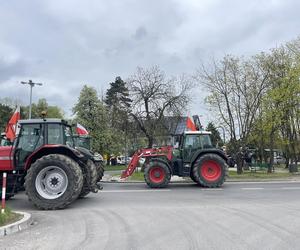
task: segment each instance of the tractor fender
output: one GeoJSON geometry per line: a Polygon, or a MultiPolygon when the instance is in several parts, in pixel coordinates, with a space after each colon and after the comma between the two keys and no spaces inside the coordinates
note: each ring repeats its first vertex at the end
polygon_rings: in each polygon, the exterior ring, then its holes
{"type": "Polygon", "coordinates": [[[169,169],[171,174],[171,176],[173,172],[171,167],[169,163],[167,163],[169,162],[161,158],[152,158],[151,157],[150,162],[156,161],[164,163],[169,169]]]}
{"type": "Polygon", "coordinates": [[[209,148],[211,149],[207,149],[197,150],[194,154],[191,160],[191,165],[193,165],[198,158],[205,154],[211,153],[209,154],[215,154],[219,156],[228,164],[228,158],[225,153],[221,150],[214,148],[209,148]]]}
{"type": "Polygon", "coordinates": [[[78,162],[79,161],[85,161],[86,159],[85,155],[82,154],[82,153],[75,149],[64,145],[44,145],[32,153],[27,159],[25,163],[24,168],[26,170],[38,159],[45,155],[54,154],[60,154],[65,155],[73,159],[78,162]]]}

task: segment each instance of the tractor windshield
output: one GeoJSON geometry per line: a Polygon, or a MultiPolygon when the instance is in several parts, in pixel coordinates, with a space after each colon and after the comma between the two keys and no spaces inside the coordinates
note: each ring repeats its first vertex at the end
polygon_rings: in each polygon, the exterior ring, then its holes
{"type": "Polygon", "coordinates": [[[211,142],[209,134],[187,134],[184,139],[183,152],[184,159],[185,161],[189,161],[190,159],[197,150],[202,149],[211,148],[213,147],[211,142]]]}

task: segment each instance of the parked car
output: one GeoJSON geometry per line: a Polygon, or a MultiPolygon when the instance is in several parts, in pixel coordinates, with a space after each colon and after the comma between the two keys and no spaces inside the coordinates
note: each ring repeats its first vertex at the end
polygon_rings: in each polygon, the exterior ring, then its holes
{"type": "Polygon", "coordinates": [[[126,165],[130,162],[131,158],[131,157],[122,156],[118,156],[117,159],[117,164],[122,165],[126,165]]]}
{"type": "Polygon", "coordinates": [[[286,163],[286,159],[282,156],[278,155],[279,156],[275,156],[274,159],[274,164],[285,164],[286,163]]]}

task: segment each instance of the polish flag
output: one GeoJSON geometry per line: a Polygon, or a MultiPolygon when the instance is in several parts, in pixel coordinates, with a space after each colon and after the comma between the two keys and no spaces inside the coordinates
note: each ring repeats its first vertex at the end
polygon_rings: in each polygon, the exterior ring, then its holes
{"type": "Polygon", "coordinates": [[[16,136],[17,124],[18,120],[20,120],[20,106],[18,106],[15,111],[11,118],[10,119],[6,127],[5,133],[8,140],[12,141],[14,140],[16,136]]]}
{"type": "Polygon", "coordinates": [[[197,129],[194,123],[191,119],[192,118],[188,117],[186,123],[186,127],[188,131],[197,131],[197,129]]]}
{"type": "Polygon", "coordinates": [[[76,131],[78,135],[88,135],[89,133],[88,132],[81,124],[77,123],[76,131]]]}

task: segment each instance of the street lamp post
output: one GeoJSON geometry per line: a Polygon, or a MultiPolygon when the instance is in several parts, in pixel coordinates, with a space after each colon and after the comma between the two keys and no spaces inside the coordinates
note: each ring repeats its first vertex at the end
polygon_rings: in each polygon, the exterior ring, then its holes
{"type": "Polygon", "coordinates": [[[29,82],[25,82],[21,81],[21,84],[26,84],[30,85],[30,98],[29,113],[29,119],[31,119],[32,103],[32,89],[35,85],[42,86],[42,83],[36,83],[32,82],[32,80],[27,81],[29,82]]]}

